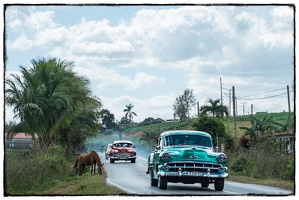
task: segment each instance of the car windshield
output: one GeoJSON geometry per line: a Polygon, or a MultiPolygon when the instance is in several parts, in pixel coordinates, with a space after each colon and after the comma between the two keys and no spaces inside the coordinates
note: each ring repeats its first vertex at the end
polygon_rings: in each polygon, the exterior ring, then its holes
{"type": "Polygon", "coordinates": [[[212,147],[212,143],[210,138],[208,137],[203,136],[199,135],[169,135],[171,136],[166,136],[164,140],[164,146],[173,146],[180,145],[178,146],[184,145],[201,146],[208,147],[212,147]]]}
{"type": "Polygon", "coordinates": [[[132,147],[132,144],[128,143],[118,143],[114,144],[114,147],[132,147]]]}

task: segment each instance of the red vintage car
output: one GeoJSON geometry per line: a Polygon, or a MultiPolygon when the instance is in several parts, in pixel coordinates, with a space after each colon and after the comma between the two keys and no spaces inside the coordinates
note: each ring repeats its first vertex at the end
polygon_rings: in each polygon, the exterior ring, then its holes
{"type": "Polygon", "coordinates": [[[131,141],[123,140],[116,140],[118,141],[114,141],[112,145],[112,149],[110,151],[110,163],[114,163],[114,161],[124,160],[126,161],[130,160],[132,162],[130,163],[135,163],[136,159],[136,152],[133,145],[131,141]]]}

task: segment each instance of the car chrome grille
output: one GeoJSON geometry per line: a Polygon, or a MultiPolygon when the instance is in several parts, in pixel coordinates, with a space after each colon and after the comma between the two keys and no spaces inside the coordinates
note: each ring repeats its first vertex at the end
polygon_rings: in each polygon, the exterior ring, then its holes
{"type": "Polygon", "coordinates": [[[218,173],[218,168],[221,167],[222,167],[222,165],[213,163],[209,163],[195,162],[173,162],[165,164],[169,166],[169,171],[173,171],[175,172],[179,170],[181,168],[182,171],[190,171],[205,172],[209,172],[207,171],[214,172],[218,173]]]}

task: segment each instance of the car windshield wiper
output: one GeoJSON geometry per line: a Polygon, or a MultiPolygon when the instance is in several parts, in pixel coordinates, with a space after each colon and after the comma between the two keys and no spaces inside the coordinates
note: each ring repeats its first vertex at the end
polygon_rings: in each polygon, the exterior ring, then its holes
{"type": "Polygon", "coordinates": [[[192,146],[189,144],[175,144],[177,145],[173,145],[172,147],[176,147],[185,146],[192,146]]]}
{"type": "Polygon", "coordinates": [[[209,147],[201,145],[197,145],[194,147],[198,147],[206,149],[209,148],[209,147]]]}

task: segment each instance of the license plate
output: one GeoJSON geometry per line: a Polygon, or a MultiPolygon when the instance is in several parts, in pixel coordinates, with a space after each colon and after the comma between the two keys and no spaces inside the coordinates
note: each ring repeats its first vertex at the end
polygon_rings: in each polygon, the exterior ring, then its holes
{"type": "Polygon", "coordinates": [[[192,171],[191,172],[187,172],[187,175],[190,176],[201,176],[204,174],[201,172],[197,172],[193,171],[195,172],[192,171]]]}

